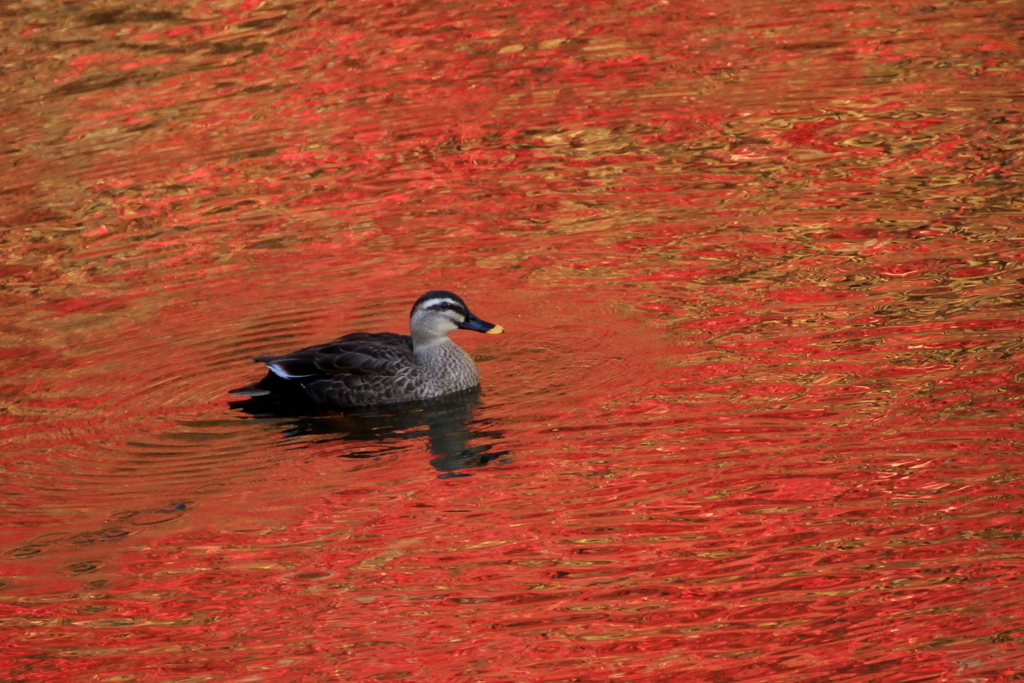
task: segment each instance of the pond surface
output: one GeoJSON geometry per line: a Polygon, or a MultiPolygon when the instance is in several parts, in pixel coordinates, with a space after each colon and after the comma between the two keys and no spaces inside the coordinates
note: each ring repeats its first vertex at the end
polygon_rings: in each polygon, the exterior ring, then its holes
{"type": "Polygon", "coordinates": [[[431,682],[1008,681],[1024,678],[1024,481],[1021,477],[1024,299],[1024,14],[1018,1],[708,2],[531,3],[182,1],[141,6],[89,0],[4,6],[0,230],[1,626],[4,681],[427,681],[431,682]],[[433,287],[458,291],[480,317],[506,327],[504,336],[455,333],[484,376],[481,396],[442,415],[382,413],[362,420],[279,418],[242,412],[225,392],[261,376],[252,356],[279,353],[355,331],[405,331],[412,301],[433,287]]]}

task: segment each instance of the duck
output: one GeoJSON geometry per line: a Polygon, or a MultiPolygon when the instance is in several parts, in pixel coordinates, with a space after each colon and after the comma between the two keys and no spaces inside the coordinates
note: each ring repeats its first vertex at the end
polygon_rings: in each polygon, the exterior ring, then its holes
{"type": "Polygon", "coordinates": [[[487,322],[472,314],[461,297],[447,290],[431,290],[416,299],[410,314],[410,334],[355,332],[323,344],[309,346],[281,356],[264,355],[253,359],[268,367],[267,375],[256,383],[228,391],[233,395],[287,403],[304,402],[322,408],[338,409],[387,405],[428,400],[478,388],[481,377],[472,357],[447,336],[459,328],[489,334],[501,334],[502,326],[487,322]]]}

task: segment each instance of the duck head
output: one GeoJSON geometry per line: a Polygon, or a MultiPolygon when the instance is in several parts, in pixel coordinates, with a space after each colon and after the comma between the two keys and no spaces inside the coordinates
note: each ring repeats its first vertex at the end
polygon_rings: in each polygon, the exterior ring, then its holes
{"type": "Polygon", "coordinates": [[[452,292],[441,290],[433,290],[422,295],[415,303],[411,312],[410,326],[411,334],[415,346],[429,345],[440,341],[456,329],[465,329],[490,334],[501,334],[503,327],[484,321],[471,313],[462,298],[452,292]]]}

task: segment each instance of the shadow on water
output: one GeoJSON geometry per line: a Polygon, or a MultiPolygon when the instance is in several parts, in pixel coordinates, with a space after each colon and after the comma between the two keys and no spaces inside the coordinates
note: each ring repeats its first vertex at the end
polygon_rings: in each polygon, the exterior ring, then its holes
{"type": "Polygon", "coordinates": [[[280,423],[284,438],[311,436],[325,437],[319,441],[341,440],[369,445],[370,449],[343,453],[341,457],[360,458],[373,458],[403,447],[410,441],[426,437],[429,452],[433,457],[429,462],[445,478],[471,476],[460,470],[483,466],[505,455],[509,451],[492,451],[494,443],[471,445],[471,440],[482,438],[493,440],[502,436],[501,432],[485,429],[486,423],[475,414],[480,404],[479,388],[471,391],[432,400],[395,405],[347,409],[343,411],[324,411],[309,404],[284,403],[272,397],[256,397],[231,403],[231,408],[245,413],[258,421],[280,423]]]}

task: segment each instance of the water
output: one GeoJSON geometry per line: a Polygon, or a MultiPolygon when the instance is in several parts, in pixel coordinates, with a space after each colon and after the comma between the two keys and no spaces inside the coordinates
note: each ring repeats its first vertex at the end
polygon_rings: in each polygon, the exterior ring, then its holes
{"type": "Polygon", "coordinates": [[[1021,677],[1021,491],[1022,153],[1020,7],[1012,2],[514,4],[165,2],[146,9],[89,1],[56,5],[11,4],[5,10],[0,355],[2,666],[7,681],[773,681],[1011,681],[1021,677]],[[403,331],[414,298],[439,286],[460,293],[480,317],[506,326],[502,337],[456,333],[485,378],[479,400],[444,414],[376,415],[359,422],[254,416],[232,407],[226,391],[261,376],[251,360],[359,330],[403,331]]]}

